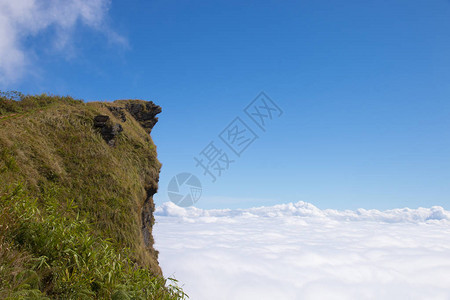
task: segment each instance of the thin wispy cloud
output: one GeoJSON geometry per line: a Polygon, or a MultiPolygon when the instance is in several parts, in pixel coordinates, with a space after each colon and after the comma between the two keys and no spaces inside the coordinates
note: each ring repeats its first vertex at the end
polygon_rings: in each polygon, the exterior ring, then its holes
{"type": "Polygon", "coordinates": [[[15,82],[23,78],[27,70],[31,68],[38,58],[33,55],[33,49],[28,49],[25,45],[25,41],[40,34],[50,34],[50,51],[60,51],[72,48],[73,34],[76,27],[82,25],[105,35],[109,41],[127,47],[127,40],[108,26],[106,21],[111,2],[107,0],[55,0],[51,1],[37,0],[0,0],[0,83],[6,84],[15,82]]]}

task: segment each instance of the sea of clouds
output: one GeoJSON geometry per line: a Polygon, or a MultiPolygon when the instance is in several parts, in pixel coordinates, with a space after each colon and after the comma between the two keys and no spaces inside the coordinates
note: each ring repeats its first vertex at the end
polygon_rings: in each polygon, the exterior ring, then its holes
{"type": "Polygon", "coordinates": [[[181,208],[172,203],[165,203],[155,210],[156,222],[154,230],[156,249],[160,250],[159,261],[165,275],[174,277],[180,281],[185,291],[193,300],[230,299],[375,299],[450,299],[450,212],[440,207],[412,209],[406,208],[383,211],[359,209],[354,211],[322,210],[309,203],[299,202],[274,206],[245,209],[235,209],[206,210],[195,208],[181,208]]]}

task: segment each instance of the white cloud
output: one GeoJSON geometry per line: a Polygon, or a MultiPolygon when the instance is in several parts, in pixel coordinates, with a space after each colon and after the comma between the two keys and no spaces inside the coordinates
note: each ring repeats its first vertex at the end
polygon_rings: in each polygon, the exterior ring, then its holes
{"type": "Polygon", "coordinates": [[[52,28],[56,33],[53,40],[55,50],[60,50],[70,47],[72,33],[75,27],[79,24],[83,24],[93,29],[104,33],[111,41],[122,44],[126,44],[126,40],[106,26],[105,20],[110,4],[110,0],[54,0],[50,1],[44,0],[0,0],[0,83],[10,83],[19,79],[24,75],[25,69],[33,63],[30,57],[32,53],[31,49],[26,49],[22,42],[27,38],[35,36],[52,28]]]}
{"type": "Polygon", "coordinates": [[[184,286],[185,291],[195,300],[210,299],[357,299],[450,299],[450,213],[440,207],[412,209],[398,209],[383,211],[362,209],[354,211],[321,210],[305,202],[239,210],[205,210],[194,208],[180,208],[171,203],[166,203],[156,209],[155,239],[157,248],[160,252],[160,263],[166,276],[174,275],[184,286]]]}

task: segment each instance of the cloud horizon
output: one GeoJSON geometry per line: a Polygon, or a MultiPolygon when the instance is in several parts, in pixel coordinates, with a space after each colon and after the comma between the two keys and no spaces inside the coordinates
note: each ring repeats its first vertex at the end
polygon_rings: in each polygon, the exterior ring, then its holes
{"type": "Polygon", "coordinates": [[[184,291],[193,299],[259,299],[308,299],[449,299],[450,257],[450,213],[441,207],[411,209],[403,208],[383,211],[362,209],[350,210],[319,209],[310,203],[298,202],[273,206],[244,209],[221,209],[207,210],[195,208],[180,208],[169,202],[156,208],[154,236],[161,266],[166,276],[173,276],[183,284],[184,291]]]}

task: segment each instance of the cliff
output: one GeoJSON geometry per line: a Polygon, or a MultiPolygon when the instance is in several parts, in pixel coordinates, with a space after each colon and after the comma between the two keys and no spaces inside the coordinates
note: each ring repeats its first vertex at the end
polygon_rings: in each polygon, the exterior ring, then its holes
{"type": "Polygon", "coordinates": [[[153,299],[178,299],[185,296],[174,284],[167,287],[157,260],[158,252],[154,249],[152,233],[154,204],[153,197],[157,190],[161,165],[157,159],[156,149],[150,134],[161,108],[152,102],[137,100],[120,100],[109,103],[103,102],[86,103],[69,97],[9,95],[1,94],[0,101],[0,277],[0,298],[15,297],[21,293],[38,293],[43,297],[73,299],[86,297],[95,298],[129,299],[134,297],[153,299]]]}

